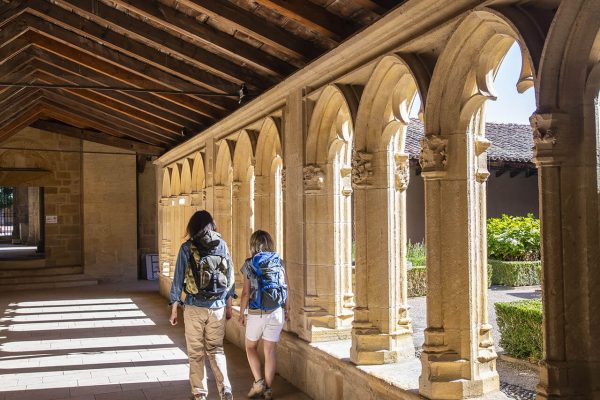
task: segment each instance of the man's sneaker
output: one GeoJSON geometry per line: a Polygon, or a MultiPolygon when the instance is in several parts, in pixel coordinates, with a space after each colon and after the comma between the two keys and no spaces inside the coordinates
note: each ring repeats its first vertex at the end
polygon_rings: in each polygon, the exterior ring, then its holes
{"type": "Polygon", "coordinates": [[[260,380],[254,382],[249,392],[248,393],[248,398],[260,398],[262,397],[265,390],[265,384],[264,379],[260,379],[260,380]]]}
{"type": "Polygon", "coordinates": [[[264,399],[267,400],[272,400],[272,389],[270,388],[265,388],[264,393],[264,399]]]}
{"type": "Polygon", "coordinates": [[[233,400],[233,395],[231,391],[224,391],[221,397],[222,400],[233,400]]]}
{"type": "Polygon", "coordinates": [[[207,399],[206,395],[202,394],[192,394],[190,398],[192,400],[207,400],[207,399]]]}

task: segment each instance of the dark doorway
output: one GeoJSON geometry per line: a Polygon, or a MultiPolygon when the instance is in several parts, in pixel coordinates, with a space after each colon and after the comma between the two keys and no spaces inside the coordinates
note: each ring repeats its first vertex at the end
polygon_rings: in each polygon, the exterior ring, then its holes
{"type": "Polygon", "coordinates": [[[18,187],[12,187],[0,186],[0,259],[43,258],[43,228],[44,224],[43,217],[43,188],[22,186],[18,187]]]}

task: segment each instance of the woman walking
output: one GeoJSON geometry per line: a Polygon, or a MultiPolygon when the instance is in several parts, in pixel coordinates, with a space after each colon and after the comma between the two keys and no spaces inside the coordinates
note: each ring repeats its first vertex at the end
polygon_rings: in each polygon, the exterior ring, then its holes
{"type": "Polygon", "coordinates": [[[267,400],[272,400],[272,385],[276,369],[276,348],[284,323],[288,320],[287,299],[288,281],[283,262],[275,251],[273,241],[268,232],[258,230],[251,235],[250,246],[252,257],[246,260],[241,270],[243,277],[243,289],[240,307],[239,322],[246,327],[245,344],[248,359],[254,378],[254,382],[248,394],[249,399],[263,397],[267,400]],[[265,361],[264,379],[257,347],[261,337],[263,341],[265,361]]]}
{"type": "Polygon", "coordinates": [[[170,293],[170,303],[172,307],[170,321],[173,326],[177,324],[177,306],[181,303],[184,307],[184,316],[185,334],[190,367],[190,380],[193,400],[206,400],[208,393],[204,356],[207,356],[216,381],[221,400],[233,400],[232,391],[227,372],[226,360],[223,348],[226,319],[231,319],[232,299],[235,295],[233,271],[233,266],[227,245],[216,231],[216,227],[211,214],[204,210],[196,212],[190,219],[186,231],[189,239],[181,245],[177,259],[174,277],[170,293]],[[185,301],[181,301],[182,292],[186,292],[185,301]]]}

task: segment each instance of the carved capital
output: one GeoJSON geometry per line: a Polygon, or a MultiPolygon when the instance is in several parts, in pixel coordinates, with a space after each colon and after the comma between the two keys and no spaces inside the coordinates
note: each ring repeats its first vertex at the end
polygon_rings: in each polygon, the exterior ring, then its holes
{"type": "Polygon", "coordinates": [[[324,183],[324,172],[319,166],[315,165],[309,165],[304,167],[303,172],[303,179],[304,187],[306,191],[319,191],[323,189],[324,183]]]}
{"type": "Polygon", "coordinates": [[[530,118],[530,122],[533,130],[534,150],[534,156],[535,162],[539,165],[553,165],[556,163],[554,151],[554,148],[559,139],[559,124],[565,119],[565,114],[559,113],[534,113],[530,118]]]}
{"type": "Polygon", "coordinates": [[[445,172],[447,165],[447,151],[448,139],[442,137],[438,135],[429,135],[422,138],[421,143],[420,164],[425,177],[427,177],[427,173],[436,173],[445,172]]]}
{"type": "Polygon", "coordinates": [[[353,152],[351,173],[352,175],[352,182],[353,186],[358,187],[363,187],[368,186],[372,184],[372,178],[374,174],[373,169],[372,163],[373,155],[369,153],[356,151],[353,152]]]}
{"type": "Polygon", "coordinates": [[[206,202],[207,196],[207,191],[206,189],[202,189],[201,195],[203,203],[204,202],[206,202]]]}
{"type": "Polygon", "coordinates": [[[395,185],[397,190],[401,191],[405,191],[408,187],[410,180],[410,175],[409,154],[399,154],[399,153],[394,156],[395,164],[394,168],[395,172],[395,185]]]}
{"type": "Polygon", "coordinates": [[[491,143],[489,140],[482,136],[477,136],[474,142],[476,155],[479,156],[483,154],[484,152],[488,150],[491,145],[491,143]]]}

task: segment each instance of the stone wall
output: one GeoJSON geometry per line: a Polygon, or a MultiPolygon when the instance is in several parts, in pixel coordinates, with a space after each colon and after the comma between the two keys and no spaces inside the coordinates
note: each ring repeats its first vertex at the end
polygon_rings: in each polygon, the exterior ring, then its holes
{"type": "Polygon", "coordinates": [[[22,183],[23,186],[44,187],[44,211],[46,216],[57,216],[57,224],[45,224],[45,266],[74,266],[82,264],[82,250],[81,229],[82,219],[81,174],[82,156],[80,152],[81,144],[80,140],[47,132],[32,128],[27,128],[3,142],[0,151],[0,167],[9,168],[38,168],[49,172],[41,177],[22,183]],[[18,150],[22,148],[36,149],[34,150],[18,150]]]}
{"type": "Polygon", "coordinates": [[[84,142],[84,150],[89,153],[84,153],[83,170],[84,219],[84,237],[85,247],[84,272],[103,281],[128,280],[137,279],[137,237],[136,176],[136,157],[133,153],[94,143],[84,142]]]}
{"type": "MultiPolygon", "coordinates": [[[[84,266],[84,273],[100,280],[112,281],[137,279],[137,240],[136,155],[131,152],[31,128],[27,128],[2,143],[0,147],[0,168],[33,168],[48,171],[37,173],[36,177],[20,183],[0,181],[0,185],[30,187],[30,192],[35,187],[44,187],[44,216],[57,216],[57,223],[45,223],[45,258],[42,263],[46,266],[84,266]]],[[[154,168],[150,164],[146,179],[142,176],[142,186],[144,194],[143,243],[149,248],[156,244],[151,216],[156,213],[155,199],[154,168]]],[[[11,262],[18,268],[18,261],[11,262]]]]}

